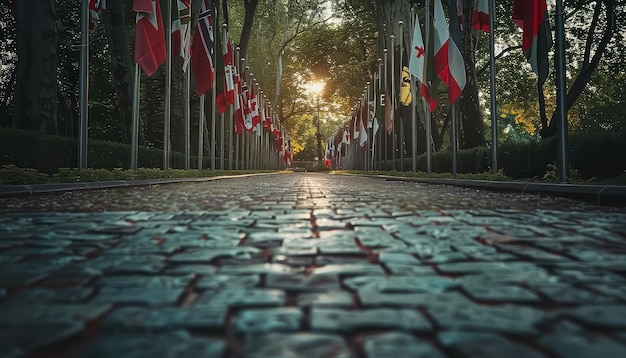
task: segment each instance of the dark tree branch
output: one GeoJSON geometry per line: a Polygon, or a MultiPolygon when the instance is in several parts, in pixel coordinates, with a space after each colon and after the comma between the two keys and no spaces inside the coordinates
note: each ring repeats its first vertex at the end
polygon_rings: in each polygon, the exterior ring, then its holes
{"type": "MultiPolygon", "coordinates": [[[[506,54],[513,51],[514,50],[520,49],[523,47],[520,45],[516,46],[511,46],[507,48],[506,48],[495,56],[496,60],[502,57],[506,54]]],[[[482,75],[490,66],[490,62],[486,62],[476,73],[477,78],[478,77],[482,75]]]]}

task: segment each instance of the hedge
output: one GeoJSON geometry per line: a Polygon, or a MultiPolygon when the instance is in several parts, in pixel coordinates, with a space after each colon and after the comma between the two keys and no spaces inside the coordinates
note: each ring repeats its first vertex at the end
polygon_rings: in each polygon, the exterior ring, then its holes
{"type": "MultiPolygon", "coordinates": [[[[40,172],[50,174],[56,173],[59,168],[77,168],[77,139],[39,134],[34,132],[0,127],[0,165],[13,165],[23,168],[33,168],[40,172]]],[[[568,141],[570,169],[576,170],[581,179],[606,178],[621,175],[626,169],[626,134],[609,134],[602,136],[585,135],[571,136],[568,141]]],[[[515,179],[541,177],[549,170],[551,164],[556,163],[557,145],[555,138],[550,138],[533,143],[523,144],[503,143],[498,146],[498,167],[508,176],[515,179]]],[[[88,167],[101,169],[128,168],[130,159],[130,146],[113,142],[90,140],[88,144],[88,167]]],[[[459,151],[457,173],[484,173],[491,169],[491,149],[486,146],[459,151]]],[[[163,159],[162,150],[153,148],[140,147],[138,154],[138,167],[149,168],[160,168],[163,159]]],[[[451,172],[451,152],[433,152],[432,157],[432,171],[436,173],[451,172]]],[[[173,152],[171,158],[171,168],[184,168],[184,157],[182,153],[173,152]]],[[[305,163],[305,170],[315,171],[326,170],[321,162],[305,163]]],[[[417,157],[417,170],[426,172],[426,156],[423,154],[417,157]]],[[[404,169],[410,171],[412,164],[412,158],[405,158],[404,169]]],[[[208,167],[209,158],[205,158],[204,167],[208,167]]],[[[197,159],[191,158],[192,165],[196,165],[197,159]]],[[[399,158],[396,162],[396,168],[400,168],[399,158]]],[[[387,161],[387,167],[391,168],[391,161],[387,161]]]]}

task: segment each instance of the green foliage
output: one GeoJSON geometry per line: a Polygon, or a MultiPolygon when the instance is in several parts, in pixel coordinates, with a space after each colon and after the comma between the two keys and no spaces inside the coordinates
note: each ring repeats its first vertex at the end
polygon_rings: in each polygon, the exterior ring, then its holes
{"type": "Polygon", "coordinates": [[[34,169],[30,168],[20,168],[13,165],[3,165],[0,169],[0,185],[22,185],[37,184],[46,183],[48,180],[48,175],[41,173],[34,169]]]}

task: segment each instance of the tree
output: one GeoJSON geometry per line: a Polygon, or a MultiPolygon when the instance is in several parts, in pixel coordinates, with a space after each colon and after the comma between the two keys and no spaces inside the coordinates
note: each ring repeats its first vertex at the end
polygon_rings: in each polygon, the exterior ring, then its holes
{"type": "Polygon", "coordinates": [[[14,126],[21,129],[30,129],[49,134],[58,134],[57,115],[57,44],[56,8],[54,0],[42,0],[35,6],[26,1],[17,1],[16,8],[16,32],[17,54],[15,103],[13,117],[14,126]]]}
{"type": "MultiPolygon", "coordinates": [[[[575,56],[579,66],[578,73],[566,94],[566,104],[567,110],[570,110],[589,83],[593,74],[613,37],[617,29],[616,25],[617,11],[618,6],[623,9],[626,2],[614,0],[601,0],[592,2],[580,0],[575,2],[573,8],[567,16],[567,18],[578,17],[575,23],[580,24],[589,23],[585,33],[580,33],[581,39],[585,36],[584,45],[576,44],[569,49],[576,51],[579,55],[575,56]],[[589,12],[592,12],[591,21],[589,21],[589,12]]],[[[543,126],[541,135],[544,137],[548,137],[556,135],[556,127],[558,112],[555,108],[548,125],[546,118],[542,119],[543,126]]],[[[574,29],[570,31],[578,31],[580,30],[574,29]]]]}

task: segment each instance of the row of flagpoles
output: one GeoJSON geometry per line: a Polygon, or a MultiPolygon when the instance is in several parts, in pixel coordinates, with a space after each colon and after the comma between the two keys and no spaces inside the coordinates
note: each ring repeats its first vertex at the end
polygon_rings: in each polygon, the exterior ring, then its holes
{"type": "MultiPolygon", "coordinates": [[[[437,105],[437,100],[431,94],[441,81],[447,86],[451,117],[450,128],[452,163],[452,175],[457,173],[458,123],[456,106],[466,84],[465,64],[460,50],[461,46],[460,21],[464,12],[464,0],[449,0],[449,13],[450,25],[448,25],[441,0],[434,0],[433,13],[431,18],[431,0],[426,0],[424,32],[415,13],[416,9],[412,7],[412,35],[408,68],[403,63],[403,37],[398,41],[400,58],[397,62],[394,58],[396,48],[394,35],[390,36],[391,51],[384,50],[383,59],[378,59],[378,68],[367,85],[360,100],[354,107],[350,118],[328,138],[325,155],[326,166],[343,169],[361,169],[365,170],[382,169],[383,161],[391,159],[392,169],[396,170],[396,150],[401,154],[400,170],[404,170],[403,165],[405,140],[402,132],[398,139],[395,126],[398,103],[411,107],[411,145],[412,171],[417,171],[417,142],[416,94],[418,81],[425,113],[423,120],[425,133],[426,171],[430,175],[432,152],[431,115],[437,105]],[[379,121],[383,119],[387,136],[379,135],[379,121]],[[404,73],[397,81],[395,77],[396,72],[404,73]],[[398,61],[400,65],[398,70],[394,68],[398,61]]],[[[540,91],[549,71],[548,52],[552,44],[551,33],[545,0],[515,0],[511,18],[523,31],[522,49],[533,70],[538,76],[538,87],[540,91]]],[[[492,171],[498,172],[497,153],[497,128],[495,66],[495,0],[474,0],[473,5],[471,28],[489,33],[490,63],[490,84],[492,171]]],[[[559,109],[558,162],[560,181],[566,182],[567,164],[565,88],[565,70],[562,38],[564,33],[562,0],[557,0],[556,19],[557,52],[556,61],[558,105],[559,109]]],[[[404,34],[400,21],[400,37],[404,34]]]]}
{"type": "MultiPolygon", "coordinates": [[[[136,30],[134,54],[135,63],[130,168],[137,170],[140,88],[141,72],[150,77],[165,64],[165,85],[163,159],[163,169],[170,169],[171,87],[172,59],[179,59],[185,76],[185,113],[184,117],[185,145],[185,169],[190,169],[190,85],[192,72],[200,102],[198,137],[198,169],[203,169],[203,159],[206,96],[210,93],[210,169],[216,169],[216,154],[219,142],[220,169],[226,169],[224,164],[226,140],[225,135],[226,114],[228,114],[228,169],[276,169],[291,165],[293,157],[289,136],[273,114],[271,105],[265,98],[251,71],[228,35],[227,13],[223,14],[224,22],[222,31],[214,24],[218,18],[218,10],[211,0],[202,0],[197,17],[192,21],[191,0],[175,0],[167,1],[166,17],[162,17],[159,0],[134,0],[133,9],[136,13],[136,30]],[[220,140],[216,139],[216,126],[218,111],[221,117],[220,140]],[[163,18],[172,20],[164,23],[163,18]]],[[[100,13],[106,10],[106,0],[83,0],[81,12],[81,109],[79,147],[79,170],[87,168],[88,88],[88,29],[93,29],[100,13]]]]}

